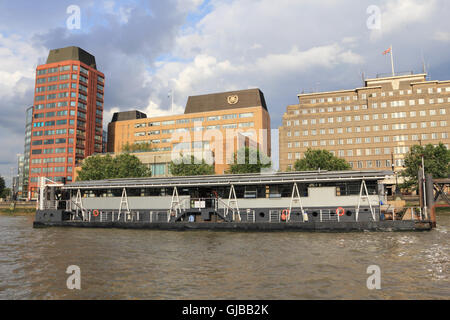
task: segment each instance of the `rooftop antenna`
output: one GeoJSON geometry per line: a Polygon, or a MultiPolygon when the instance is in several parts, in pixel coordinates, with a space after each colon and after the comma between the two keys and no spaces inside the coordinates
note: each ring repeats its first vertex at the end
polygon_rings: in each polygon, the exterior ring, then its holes
{"type": "Polygon", "coordinates": [[[424,56],[423,49],[421,53],[422,59],[422,66],[423,70],[422,70],[425,75],[427,73],[425,61],[424,56]]]}
{"type": "Polygon", "coordinates": [[[174,101],[174,91],[175,90],[171,89],[168,94],[168,98],[171,98],[171,112],[173,115],[174,109],[173,110],[174,101]]]}
{"type": "Polygon", "coordinates": [[[425,75],[426,73],[426,79],[427,77],[429,81],[430,79],[430,77],[428,73],[427,66],[424,56],[423,49],[421,53],[422,59],[422,70],[425,75]]]}

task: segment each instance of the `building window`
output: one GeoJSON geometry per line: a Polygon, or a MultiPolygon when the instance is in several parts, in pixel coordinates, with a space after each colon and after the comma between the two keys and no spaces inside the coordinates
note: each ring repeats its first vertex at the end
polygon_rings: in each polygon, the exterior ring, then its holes
{"type": "Polygon", "coordinates": [[[254,114],[252,113],[241,113],[240,115],[239,113],[239,118],[250,118],[254,116],[254,114]]]}
{"type": "MultiPolygon", "coordinates": [[[[236,119],[237,118],[237,114],[229,114],[227,115],[223,115],[222,118],[224,120],[236,119]]],[[[203,118],[194,118],[193,117],[192,122],[203,122],[203,118]]]]}
{"type": "Polygon", "coordinates": [[[244,123],[239,123],[239,128],[252,127],[254,127],[254,122],[248,122],[244,123]]]}

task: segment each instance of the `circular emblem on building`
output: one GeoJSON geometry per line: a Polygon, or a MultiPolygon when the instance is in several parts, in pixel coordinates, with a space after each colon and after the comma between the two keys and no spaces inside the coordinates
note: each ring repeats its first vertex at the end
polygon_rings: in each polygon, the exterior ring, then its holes
{"type": "Polygon", "coordinates": [[[232,96],[228,96],[227,99],[228,103],[232,105],[237,104],[239,100],[239,99],[237,95],[230,95],[232,96]]]}

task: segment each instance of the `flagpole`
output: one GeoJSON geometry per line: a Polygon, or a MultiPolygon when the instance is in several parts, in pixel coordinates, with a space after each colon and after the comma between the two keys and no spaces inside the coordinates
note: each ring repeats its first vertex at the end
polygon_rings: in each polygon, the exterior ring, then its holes
{"type": "Polygon", "coordinates": [[[391,44],[391,51],[390,49],[391,57],[392,73],[393,78],[395,75],[394,63],[393,54],[393,48],[391,44]]]}
{"type": "Polygon", "coordinates": [[[174,95],[174,91],[172,88],[171,99],[171,111],[173,115],[173,107],[174,95]]]}
{"type": "Polygon", "coordinates": [[[174,91],[172,88],[170,92],[169,92],[171,100],[171,112],[173,115],[173,111],[174,95],[174,91]]]}

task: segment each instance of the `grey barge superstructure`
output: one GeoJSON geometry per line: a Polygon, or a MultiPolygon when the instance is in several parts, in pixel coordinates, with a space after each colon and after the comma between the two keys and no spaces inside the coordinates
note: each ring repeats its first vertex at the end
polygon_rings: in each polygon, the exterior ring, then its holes
{"type": "Polygon", "coordinates": [[[384,188],[381,181],[393,173],[389,171],[356,171],[334,172],[320,171],[322,172],[303,172],[233,175],[182,177],[118,179],[99,181],[87,181],[61,185],[41,177],[39,207],[36,213],[35,227],[57,226],[62,227],[121,228],[172,230],[223,230],[246,231],[332,231],[340,232],[353,231],[416,231],[429,230],[433,227],[424,215],[415,216],[411,213],[411,219],[397,221],[385,219],[385,207],[384,188]]]}

